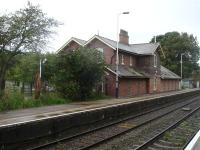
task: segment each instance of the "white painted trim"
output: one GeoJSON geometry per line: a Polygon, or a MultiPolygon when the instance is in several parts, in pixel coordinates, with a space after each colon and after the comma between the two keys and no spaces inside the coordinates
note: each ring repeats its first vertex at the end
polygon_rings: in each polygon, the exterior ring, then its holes
{"type": "Polygon", "coordinates": [[[152,79],[154,80],[153,83],[153,90],[156,91],[157,89],[157,78],[155,77],[152,79]]]}
{"type": "Polygon", "coordinates": [[[62,47],[58,49],[56,53],[57,53],[67,46],[70,42],[74,41],[75,42],[81,46],[84,46],[79,42],[73,37],[72,37],[62,46],[60,46],[62,47]]]}
{"type": "Polygon", "coordinates": [[[97,39],[111,48],[115,50],[117,49],[115,48],[101,39],[101,38],[96,35],[95,35],[85,43],[84,46],[88,45],[88,44],[96,38],[97,39]]]}
{"type": "Polygon", "coordinates": [[[160,44],[159,45],[155,50],[152,54],[151,52],[152,56],[158,49],[159,47],[161,51],[161,53],[162,53],[164,58],[166,58],[166,57],[162,48],[160,44]]]}
{"type": "Polygon", "coordinates": [[[116,72],[115,72],[109,68],[107,67],[105,67],[105,68],[116,75],[116,72]]]}
{"type": "Polygon", "coordinates": [[[132,66],[133,66],[133,59],[131,54],[129,57],[129,65],[132,66]]]}
{"type": "MultiPolygon", "coordinates": [[[[195,150],[195,146],[196,146],[200,139],[200,129],[190,142],[184,150],[195,150]]],[[[196,148],[198,148],[197,146],[196,148]]]]}
{"type": "MultiPolygon", "coordinates": [[[[36,119],[32,119],[24,121],[21,121],[13,123],[9,123],[0,125],[0,128],[5,127],[14,126],[23,124],[32,122],[45,120],[55,118],[66,116],[69,116],[73,114],[83,113],[91,111],[100,110],[102,109],[115,107],[120,106],[136,103],[141,102],[148,100],[152,100],[157,98],[161,98],[163,97],[176,95],[193,91],[196,91],[196,89],[190,89],[192,90],[182,91],[178,91],[175,93],[170,94],[166,95],[159,95],[151,97],[143,98],[142,100],[142,98],[136,101],[131,101],[131,99],[135,99],[133,98],[127,98],[124,100],[130,100],[130,101],[123,102],[121,103],[111,104],[107,106],[102,106],[91,108],[82,108],[85,110],[75,110],[66,114],[63,113],[63,109],[62,111],[56,111],[52,112],[59,115],[54,116],[49,116],[47,115],[52,113],[42,113],[34,115],[32,115],[28,116],[29,117],[34,117],[39,115],[43,115],[46,117],[36,119]]],[[[25,118],[27,119],[27,116],[23,116],[19,118],[25,118]]],[[[11,119],[13,119],[12,117],[11,119]]],[[[8,118],[7,120],[9,120],[8,118]]],[[[24,120],[26,119],[22,119],[24,120]]]]}
{"type": "Polygon", "coordinates": [[[156,54],[154,52],[153,58],[154,56],[154,67],[155,69],[158,65],[157,62],[158,64],[158,60],[156,59],[158,59],[156,54]]]}
{"type": "Polygon", "coordinates": [[[124,56],[125,55],[121,54],[121,64],[124,65],[124,56]]]}

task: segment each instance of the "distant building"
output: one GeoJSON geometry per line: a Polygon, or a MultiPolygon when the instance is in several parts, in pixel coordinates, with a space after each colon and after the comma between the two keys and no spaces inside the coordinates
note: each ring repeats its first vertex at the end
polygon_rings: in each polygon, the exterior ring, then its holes
{"type": "Polygon", "coordinates": [[[199,88],[199,82],[194,80],[191,78],[186,78],[188,79],[183,79],[182,82],[182,87],[185,88],[199,88]]]}
{"type": "MultiPolygon", "coordinates": [[[[168,91],[179,90],[179,82],[181,78],[177,75],[160,64],[160,55],[164,55],[161,47],[159,43],[151,43],[133,44],[129,44],[129,37],[127,32],[123,30],[120,30],[119,39],[119,97],[129,97],[149,93],[156,93],[168,91]]],[[[81,46],[90,48],[94,48],[102,52],[107,65],[105,68],[105,79],[102,88],[106,95],[115,96],[116,61],[116,49],[117,45],[116,41],[97,35],[95,35],[87,41],[79,39],[73,37],[58,50],[64,52],[74,51],[81,46]]]]}

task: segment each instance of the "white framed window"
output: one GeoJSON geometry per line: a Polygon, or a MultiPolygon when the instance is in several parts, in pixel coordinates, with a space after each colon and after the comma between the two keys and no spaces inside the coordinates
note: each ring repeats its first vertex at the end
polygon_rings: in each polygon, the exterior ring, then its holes
{"type": "Polygon", "coordinates": [[[124,55],[122,53],[121,58],[121,64],[124,65],[124,55]]]}
{"type": "Polygon", "coordinates": [[[154,67],[157,67],[157,56],[158,55],[154,54],[154,67]]]}
{"type": "Polygon", "coordinates": [[[96,48],[97,50],[103,53],[103,48],[96,48]]]}
{"type": "Polygon", "coordinates": [[[154,77],[153,86],[153,90],[156,91],[157,89],[157,81],[156,77],[154,77]]]}
{"type": "Polygon", "coordinates": [[[133,64],[133,59],[131,55],[130,57],[130,66],[134,65],[133,64]]]}

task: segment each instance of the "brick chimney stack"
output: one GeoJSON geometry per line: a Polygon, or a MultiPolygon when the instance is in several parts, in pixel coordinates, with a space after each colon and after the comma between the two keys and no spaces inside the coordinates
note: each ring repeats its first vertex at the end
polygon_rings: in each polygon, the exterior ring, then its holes
{"type": "Polygon", "coordinates": [[[124,44],[129,45],[129,39],[128,32],[124,30],[120,29],[119,40],[119,42],[124,44]]]}

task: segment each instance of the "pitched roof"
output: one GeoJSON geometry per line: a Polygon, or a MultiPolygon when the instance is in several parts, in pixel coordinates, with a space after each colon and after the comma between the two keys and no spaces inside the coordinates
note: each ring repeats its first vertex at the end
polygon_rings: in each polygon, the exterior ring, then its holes
{"type": "MultiPolygon", "coordinates": [[[[118,73],[119,77],[132,78],[149,78],[150,76],[150,75],[144,72],[139,70],[135,70],[134,68],[122,65],[119,65],[119,71],[118,73]]],[[[161,67],[161,78],[164,79],[181,79],[181,77],[177,75],[168,69],[162,66],[161,67]]],[[[108,70],[115,74],[116,74],[116,65],[109,65],[105,68],[108,70]]]]}
{"type": "Polygon", "coordinates": [[[164,79],[180,79],[182,78],[168,69],[162,66],[161,67],[161,78],[164,79]]]}
{"type": "Polygon", "coordinates": [[[160,45],[159,43],[144,43],[140,44],[131,44],[131,47],[132,51],[135,51],[139,54],[153,54],[157,49],[160,45]]]}
{"type": "MultiPolygon", "coordinates": [[[[157,49],[160,45],[159,43],[149,43],[133,44],[128,44],[130,45],[124,44],[119,42],[118,49],[119,47],[119,50],[125,51],[127,52],[136,54],[141,55],[152,55],[157,49]]],[[[113,40],[97,35],[94,36],[84,44],[86,45],[91,42],[95,38],[100,40],[101,41],[105,44],[114,49],[118,48],[117,47],[117,42],[113,40]]]]}
{"type": "Polygon", "coordinates": [[[73,41],[80,45],[81,46],[85,46],[83,45],[87,42],[84,40],[73,37],[69,39],[57,52],[61,50],[66,47],[69,43],[73,41]]]}
{"type": "MultiPolygon", "coordinates": [[[[146,78],[148,77],[138,71],[135,70],[131,67],[120,65],[118,67],[118,73],[119,77],[134,78],[146,78]]],[[[110,71],[115,74],[116,74],[116,65],[110,65],[105,68],[110,71]]]]}
{"type": "Polygon", "coordinates": [[[82,46],[87,42],[84,40],[73,37],[73,40],[80,44],[82,46]]]}

